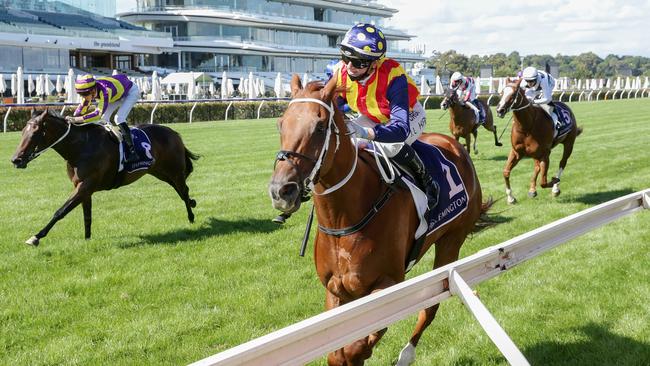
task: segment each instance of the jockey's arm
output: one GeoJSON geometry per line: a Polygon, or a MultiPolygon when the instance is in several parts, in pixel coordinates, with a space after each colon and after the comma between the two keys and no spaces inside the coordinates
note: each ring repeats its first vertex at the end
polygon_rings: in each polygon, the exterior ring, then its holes
{"type": "Polygon", "coordinates": [[[75,117],[83,115],[88,114],[88,110],[91,104],[91,101],[89,100],[84,99],[79,105],[74,112],[73,115],[75,117]]]}
{"type": "Polygon", "coordinates": [[[109,97],[103,89],[99,89],[99,97],[97,106],[95,110],[91,113],[86,114],[82,115],[83,122],[93,122],[97,121],[101,119],[105,111],[108,106],[109,97]]]}
{"type": "Polygon", "coordinates": [[[534,105],[535,104],[547,104],[552,101],[552,91],[549,87],[547,82],[543,81],[541,85],[541,89],[542,89],[537,98],[533,100],[534,105]]]}
{"type": "Polygon", "coordinates": [[[409,116],[409,108],[408,85],[406,76],[402,75],[393,79],[387,90],[387,97],[390,107],[390,120],[385,124],[377,124],[374,128],[374,140],[378,142],[392,143],[399,142],[404,142],[408,136],[410,131],[409,116]]]}

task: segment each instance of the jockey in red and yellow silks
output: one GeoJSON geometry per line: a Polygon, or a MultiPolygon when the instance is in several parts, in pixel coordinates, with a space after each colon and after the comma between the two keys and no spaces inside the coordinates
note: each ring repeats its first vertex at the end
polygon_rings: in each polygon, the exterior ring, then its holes
{"type": "Polygon", "coordinates": [[[109,118],[117,108],[115,122],[120,129],[124,141],[126,142],[129,152],[126,158],[126,162],[130,162],[137,161],[138,157],[137,153],[133,145],[132,137],[127,124],[127,118],[130,111],[140,98],[140,91],[137,85],[130,81],[126,75],[119,74],[109,77],[100,77],[95,79],[93,75],[88,74],[78,77],[75,82],[75,88],[77,92],[81,96],[82,101],[75,111],[72,117],[66,118],[72,122],[90,122],[97,121],[105,117],[109,118]],[[89,112],[89,108],[94,100],[97,100],[97,106],[94,111],[89,112]]]}
{"type": "Polygon", "coordinates": [[[361,116],[348,123],[348,128],[361,138],[374,141],[380,144],[384,153],[399,164],[412,170],[416,179],[427,195],[429,210],[437,205],[438,190],[436,183],[425,168],[423,163],[410,145],[421,135],[426,123],[424,108],[417,100],[419,93],[416,85],[397,61],[384,57],[387,45],[383,33],[372,24],[357,24],[348,31],[340,45],[342,61],[337,64],[334,73],[338,85],[346,89],[336,98],[339,106],[346,103],[361,116]]]}

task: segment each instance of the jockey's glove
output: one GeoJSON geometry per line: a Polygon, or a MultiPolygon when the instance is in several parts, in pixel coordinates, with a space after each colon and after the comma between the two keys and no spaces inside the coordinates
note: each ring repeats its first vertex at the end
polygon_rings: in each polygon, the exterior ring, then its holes
{"type": "Polygon", "coordinates": [[[76,123],[83,122],[83,118],[82,117],[66,116],[65,119],[67,122],[72,123],[76,123]]]}
{"type": "Polygon", "coordinates": [[[349,132],[353,134],[357,135],[357,137],[364,139],[368,139],[369,137],[369,128],[363,127],[355,123],[350,121],[351,122],[347,122],[347,127],[349,132]]]}

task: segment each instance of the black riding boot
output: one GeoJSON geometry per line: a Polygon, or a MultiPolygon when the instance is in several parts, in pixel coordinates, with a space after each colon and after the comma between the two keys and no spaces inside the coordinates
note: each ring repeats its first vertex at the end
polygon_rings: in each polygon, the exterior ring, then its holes
{"type": "Polygon", "coordinates": [[[131,134],[127,123],[119,123],[118,126],[120,130],[123,139],[126,143],[127,147],[129,151],[125,160],[126,163],[132,163],[138,161],[138,156],[134,146],[131,134]]]}
{"type": "Polygon", "coordinates": [[[427,197],[429,212],[437,206],[438,202],[439,186],[428,172],[423,163],[412,147],[405,143],[398,153],[392,158],[395,162],[408,168],[412,171],[418,184],[424,191],[427,197]]]}

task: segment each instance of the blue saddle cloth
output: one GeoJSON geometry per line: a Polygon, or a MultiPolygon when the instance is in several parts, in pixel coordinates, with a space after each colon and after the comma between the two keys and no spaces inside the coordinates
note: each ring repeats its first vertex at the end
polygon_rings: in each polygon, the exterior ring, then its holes
{"type": "Polygon", "coordinates": [[[574,122],[571,117],[571,112],[568,106],[561,102],[555,101],[553,103],[555,107],[554,113],[557,115],[559,124],[557,138],[561,137],[568,133],[571,129],[574,122]]]}
{"type": "MultiPolygon", "coordinates": [[[[137,128],[130,128],[131,135],[133,140],[134,146],[138,154],[139,158],[138,160],[132,163],[124,164],[124,169],[128,172],[132,172],[149,168],[154,163],[154,159],[151,153],[151,141],[145,132],[137,128]]],[[[125,158],[128,153],[128,149],[126,142],[122,141],[121,153],[122,151],[121,160],[121,164],[124,163],[125,158]]]]}
{"type": "Polygon", "coordinates": [[[468,196],[462,179],[455,164],[448,160],[437,147],[416,140],[411,146],[412,146],[423,162],[426,168],[433,178],[439,185],[439,198],[438,205],[430,212],[428,226],[427,235],[443,226],[466,210],[468,206],[468,196]]]}

